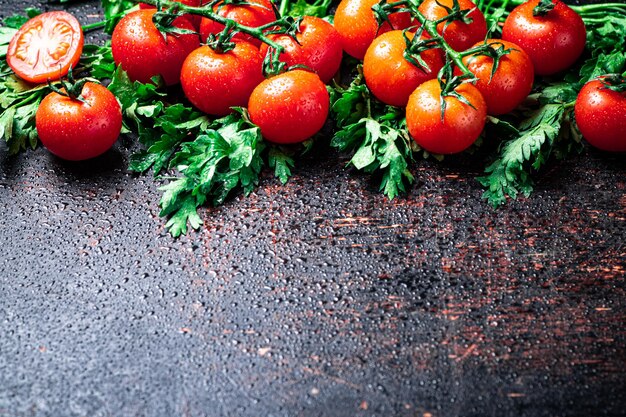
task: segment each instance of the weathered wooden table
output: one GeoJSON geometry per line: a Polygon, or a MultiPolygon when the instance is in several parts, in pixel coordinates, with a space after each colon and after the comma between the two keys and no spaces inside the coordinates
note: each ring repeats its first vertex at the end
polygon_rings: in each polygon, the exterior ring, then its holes
{"type": "MultiPolygon", "coordinates": [[[[539,178],[536,194],[494,211],[480,199],[482,191],[475,179],[483,163],[466,156],[420,164],[416,174],[419,180],[408,197],[390,202],[380,196],[368,178],[344,171],[345,156],[322,151],[304,160],[286,187],[268,176],[253,196],[236,198],[221,208],[203,210],[204,230],[174,241],[164,230],[164,221],[158,218],[158,184],[149,176],[133,176],[125,170],[134,141],[123,137],[112,151],[92,162],[67,164],[40,149],[11,158],[0,146],[0,416],[392,416],[626,416],[626,167],[624,157],[593,152],[550,166],[539,178]]],[[[66,5],[86,22],[98,20],[97,1],[66,5]]],[[[40,2],[0,0],[0,15],[40,2]]]]}

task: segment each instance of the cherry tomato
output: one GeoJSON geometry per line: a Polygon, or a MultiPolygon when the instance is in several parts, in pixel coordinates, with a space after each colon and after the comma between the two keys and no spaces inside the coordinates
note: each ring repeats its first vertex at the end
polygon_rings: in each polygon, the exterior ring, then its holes
{"type": "Polygon", "coordinates": [[[502,39],[519,45],[530,57],[533,63],[536,75],[551,75],[564,70],[573,65],[583,52],[586,40],[586,30],[582,18],[567,5],[558,0],[554,0],[554,9],[542,16],[533,14],[533,10],[538,4],[540,0],[531,0],[515,8],[506,19],[502,34],[502,39]]]}
{"type": "Polygon", "coordinates": [[[215,51],[208,46],[202,46],[190,54],[185,61],[181,73],[181,85],[186,96],[197,108],[206,113],[219,116],[229,114],[233,106],[245,106],[254,88],[264,80],[262,67],[264,60],[255,46],[245,41],[239,41],[233,50],[223,53],[215,51]]]}
{"type": "MultiPolygon", "coordinates": [[[[188,14],[182,15],[189,20],[193,24],[196,29],[199,28],[200,22],[203,16],[198,15],[188,14]]],[[[179,3],[194,7],[200,7],[202,4],[202,0],[175,0],[179,3]]],[[[150,5],[143,3],[139,3],[139,9],[153,9],[157,7],[150,5]]]]}
{"type": "Polygon", "coordinates": [[[273,77],[264,81],[255,88],[250,97],[248,108],[251,120],[259,127],[264,138],[269,141],[280,144],[291,144],[301,142],[312,136],[321,130],[327,118],[329,109],[329,95],[324,84],[316,74],[301,70],[293,70],[273,77]]]}
{"type": "MultiPolygon", "coordinates": [[[[275,21],[277,18],[273,4],[270,0],[254,0],[249,4],[218,4],[213,9],[221,16],[233,20],[238,23],[250,27],[258,27],[275,21]]],[[[223,25],[207,18],[202,18],[200,25],[200,33],[202,41],[205,42],[210,34],[218,34],[224,29],[223,25]]],[[[235,40],[245,40],[259,47],[262,42],[248,34],[239,33],[232,38],[235,40]]]]}
{"type": "Polygon", "coordinates": [[[358,59],[362,60],[369,46],[376,37],[381,34],[391,30],[408,28],[411,24],[412,20],[410,14],[406,12],[394,13],[389,16],[391,26],[387,21],[379,27],[374,13],[371,8],[380,0],[342,0],[338,6],[334,18],[334,24],[335,28],[342,38],[342,45],[345,52],[358,59]]]}
{"type": "Polygon", "coordinates": [[[75,67],[78,63],[83,50],[84,40],[82,29],[76,18],[65,11],[55,11],[41,14],[27,21],[10,40],[7,52],[7,63],[18,76],[24,80],[33,83],[43,83],[49,80],[57,80],[68,74],[70,67],[75,67]]]}
{"type": "Polygon", "coordinates": [[[606,87],[607,80],[593,80],[584,85],[579,93],[575,106],[575,115],[576,123],[584,138],[593,146],[602,150],[614,152],[626,152],[626,91],[614,91],[606,87]]]}
{"type": "MultiPolygon", "coordinates": [[[[459,4],[462,10],[474,10],[467,16],[473,21],[468,24],[458,21],[454,21],[446,26],[447,21],[440,23],[437,27],[438,32],[443,36],[445,41],[456,51],[463,51],[467,49],[475,43],[485,38],[487,34],[487,26],[485,18],[482,13],[472,1],[468,0],[459,0],[459,4]]],[[[451,8],[454,4],[453,0],[426,0],[417,8],[427,19],[432,21],[440,19],[448,15],[448,11],[443,6],[451,8]]]]}
{"type": "MultiPolygon", "coordinates": [[[[363,72],[367,86],[378,99],[387,104],[401,107],[406,106],[411,92],[425,81],[436,78],[437,74],[444,64],[443,56],[440,49],[432,49],[425,51],[420,54],[429,68],[418,67],[406,60],[403,54],[406,48],[406,44],[402,30],[394,30],[381,35],[374,40],[366,52],[363,63],[363,72]]],[[[405,33],[409,39],[413,39],[414,33],[405,33]]]]}
{"type": "Polygon", "coordinates": [[[45,147],[53,154],[63,159],[75,161],[93,158],[102,154],[112,147],[120,133],[122,125],[122,114],[120,106],[114,95],[102,85],[89,82],[82,89],[81,97],[84,102],[53,92],[46,96],[41,102],[36,113],[36,127],[39,138],[45,147]]]}
{"type": "Polygon", "coordinates": [[[422,84],[411,94],[406,110],[407,127],[411,135],[420,147],[430,152],[438,154],[453,154],[463,151],[476,141],[485,126],[487,109],[485,101],[477,88],[471,84],[466,83],[459,86],[454,90],[464,97],[468,102],[472,104],[473,108],[454,97],[449,96],[445,97],[446,106],[443,121],[441,117],[441,89],[438,79],[433,79],[422,84]]]}
{"type": "MultiPolygon", "coordinates": [[[[493,58],[484,55],[464,56],[463,61],[478,79],[475,85],[479,90],[487,103],[488,115],[499,115],[508,113],[521,104],[527,97],[532,89],[534,78],[534,68],[529,56],[518,46],[509,42],[497,39],[486,40],[492,49],[506,48],[512,51],[501,57],[496,71],[492,78],[493,58]]],[[[458,67],[455,72],[460,75],[458,67]]],[[[475,47],[484,43],[478,42],[475,47]]]]}
{"type": "MultiPolygon", "coordinates": [[[[187,55],[199,46],[199,39],[197,35],[191,34],[167,34],[167,42],[151,20],[156,12],[156,9],[145,9],[132,12],[122,18],[115,28],[112,37],[112,50],[114,61],[126,71],[131,79],[145,83],[149,83],[154,76],[161,75],[166,85],[173,85],[179,83],[181,66],[187,55]]],[[[180,17],[174,21],[174,26],[181,29],[194,30],[193,26],[186,18],[180,17]]]]}
{"type": "MultiPolygon", "coordinates": [[[[300,24],[299,31],[296,37],[297,41],[287,35],[270,35],[270,38],[285,48],[285,52],[282,53],[280,59],[289,66],[304,65],[315,71],[323,82],[328,83],[339,69],[343,54],[340,36],[331,24],[320,18],[311,16],[305,16],[300,24]]],[[[268,44],[261,44],[260,53],[265,56],[268,49],[268,44]]]]}

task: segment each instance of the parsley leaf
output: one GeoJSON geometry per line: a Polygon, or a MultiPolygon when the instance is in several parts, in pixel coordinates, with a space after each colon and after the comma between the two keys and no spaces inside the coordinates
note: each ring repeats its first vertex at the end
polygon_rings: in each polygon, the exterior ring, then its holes
{"type": "Polygon", "coordinates": [[[172,164],[176,165],[182,177],[170,178],[171,182],[161,188],[164,192],[161,202],[161,216],[171,216],[166,226],[174,237],[187,232],[187,222],[194,228],[198,228],[201,223],[195,210],[206,202],[216,205],[222,204],[234,189],[241,187],[247,196],[258,185],[259,175],[264,164],[261,154],[264,149],[260,129],[247,121],[246,117],[242,117],[243,109],[239,109],[237,112],[216,121],[193,141],[183,143],[172,159],[172,164]]]}
{"type": "Polygon", "coordinates": [[[268,164],[270,168],[274,169],[274,173],[275,175],[283,185],[287,183],[292,173],[291,169],[295,166],[295,162],[290,152],[288,152],[286,148],[274,145],[269,146],[268,159],[268,164]]]}
{"type": "Polygon", "coordinates": [[[337,89],[333,92],[331,110],[338,128],[330,144],[341,151],[355,152],[349,163],[358,170],[362,170],[368,173],[382,173],[382,179],[380,188],[388,198],[393,199],[407,191],[407,186],[413,183],[415,179],[409,170],[409,162],[413,160],[412,155],[414,141],[408,136],[403,110],[398,108],[384,105],[373,98],[363,81],[362,75],[358,75],[347,89],[337,89]]]}
{"type": "Polygon", "coordinates": [[[288,9],[286,12],[287,15],[295,17],[312,16],[320,17],[322,18],[328,16],[328,11],[331,4],[333,0],[314,0],[311,4],[305,0],[298,0],[294,3],[289,5],[288,9]]]}
{"type": "Polygon", "coordinates": [[[519,129],[519,136],[502,144],[499,158],[486,168],[487,176],[478,178],[482,185],[488,188],[483,195],[495,208],[504,203],[507,195],[515,198],[520,193],[528,197],[533,188],[533,182],[529,170],[537,172],[550,156],[553,144],[559,134],[565,113],[565,106],[561,104],[548,104],[535,111],[529,118],[523,121],[519,129]]]}
{"type": "Polygon", "coordinates": [[[24,8],[24,14],[15,14],[11,16],[7,17],[3,20],[3,25],[8,28],[18,29],[26,23],[30,19],[42,13],[40,9],[30,7],[24,8]]]}
{"type": "MultiPolygon", "coordinates": [[[[197,208],[205,204],[220,205],[237,189],[242,189],[247,196],[258,184],[261,170],[265,165],[264,146],[259,128],[251,123],[245,110],[239,108],[231,115],[215,120],[192,108],[179,103],[171,104],[167,102],[167,96],[158,90],[156,85],[132,82],[123,70],[117,69],[108,88],[118,97],[122,105],[125,128],[137,133],[145,149],[132,156],[129,168],[137,172],[145,172],[151,168],[158,178],[168,182],[159,189],[164,192],[161,199],[161,216],[169,217],[166,227],[174,237],[186,233],[189,226],[196,229],[203,223],[197,213],[197,208]],[[160,175],[164,170],[176,175],[160,175]]],[[[281,181],[286,182],[294,160],[280,153],[279,148],[272,148],[269,159],[281,181]]]]}
{"type": "Polygon", "coordinates": [[[104,12],[105,22],[105,31],[110,34],[112,33],[115,26],[120,19],[131,9],[135,6],[136,2],[132,0],[102,0],[101,5],[104,12]]]}

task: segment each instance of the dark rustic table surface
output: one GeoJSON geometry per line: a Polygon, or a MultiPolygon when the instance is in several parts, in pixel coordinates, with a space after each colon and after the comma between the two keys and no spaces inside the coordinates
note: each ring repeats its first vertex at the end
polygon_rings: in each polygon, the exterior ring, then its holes
{"type": "MultiPolygon", "coordinates": [[[[562,163],[552,163],[539,178],[534,195],[494,211],[481,200],[481,188],[474,179],[482,167],[471,155],[418,164],[418,182],[408,197],[388,202],[368,179],[343,169],[347,157],[323,151],[304,159],[287,187],[268,176],[250,198],[237,197],[220,208],[202,210],[205,228],[175,241],[168,235],[158,214],[159,184],[150,177],[127,173],[128,156],[136,146],[131,138],[121,138],[112,151],[89,163],[66,163],[40,149],[12,157],[0,146],[0,417],[43,416],[409,416],[430,417],[461,416],[626,416],[626,166],[624,157],[591,151],[562,163]]],[[[66,5],[86,23],[99,20],[98,1],[66,5]]],[[[0,0],[0,18],[31,4],[47,10],[61,7],[37,2],[0,0]]]]}

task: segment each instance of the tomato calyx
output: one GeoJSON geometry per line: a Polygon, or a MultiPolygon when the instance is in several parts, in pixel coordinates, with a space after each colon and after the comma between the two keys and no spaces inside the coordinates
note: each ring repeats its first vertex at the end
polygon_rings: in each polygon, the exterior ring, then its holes
{"type": "Polygon", "coordinates": [[[180,11],[179,3],[175,3],[173,7],[165,9],[159,4],[157,7],[158,11],[153,15],[152,20],[155,26],[162,35],[164,40],[167,41],[167,35],[188,35],[199,34],[195,31],[175,26],[174,21],[185,14],[180,11]]]}
{"type": "Polygon", "coordinates": [[[452,67],[448,62],[442,69],[438,78],[441,90],[440,101],[441,120],[444,121],[447,104],[445,98],[450,97],[454,98],[474,109],[476,108],[469,100],[457,91],[458,87],[465,83],[471,83],[475,81],[476,77],[468,78],[467,74],[454,75],[452,67]]]}
{"type": "Polygon", "coordinates": [[[445,22],[444,29],[450,24],[455,21],[459,21],[465,24],[471,24],[474,20],[468,16],[477,8],[467,9],[462,9],[460,5],[459,0],[453,0],[453,6],[449,7],[437,1],[436,2],[439,6],[445,9],[448,15],[440,19],[435,21],[437,24],[445,22]]]}
{"type": "Polygon", "coordinates": [[[406,29],[402,32],[406,47],[403,55],[406,60],[421,70],[426,72],[431,70],[426,61],[422,58],[421,54],[426,51],[431,49],[435,49],[440,47],[439,43],[437,39],[429,38],[423,36],[424,27],[419,27],[411,40],[407,35],[407,33],[410,29],[406,29]]]}
{"type": "Polygon", "coordinates": [[[536,16],[544,16],[554,9],[555,5],[553,0],[541,0],[537,6],[533,9],[533,15],[536,16]]]}
{"type": "Polygon", "coordinates": [[[91,82],[95,83],[99,83],[99,81],[95,79],[89,77],[83,78],[77,81],[74,79],[71,67],[70,68],[67,76],[67,80],[61,79],[58,82],[62,88],[58,87],[49,80],[48,83],[48,87],[54,92],[58,94],[83,103],[87,104],[82,94],[83,89],[86,83],[91,82]]]}
{"type": "Polygon", "coordinates": [[[461,53],[462,57],[469,56],[485,56],[491,58],[493,61],[489,82],[494,77],[500,64],[500,60],[505,56],[517,50],[512,48],[508,48],[501,42],[497,42],[488,43],[486,41],[481,45],[477,46],[461,53]]]}
{"type": "Polygon", "coordinates": [[[604,89],[606,89],[620,93],[626,92],[626,74],[608,74],[596,77],[602,84],[604,89]]]}

